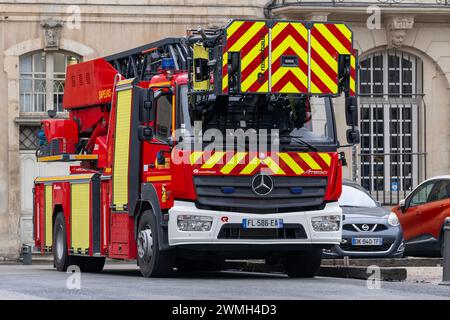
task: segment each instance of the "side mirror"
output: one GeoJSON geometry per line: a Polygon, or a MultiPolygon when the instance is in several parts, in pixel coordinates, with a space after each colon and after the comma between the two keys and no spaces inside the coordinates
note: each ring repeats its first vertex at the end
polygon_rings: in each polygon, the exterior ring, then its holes
{"type": "Polygon", "coordinates": [[[403,200],[400,200],[399,205],[399,207],[402,213],[406,210],[406,203],[405,199],[401,199],[403,200]]]}
{"type": "Polygon", "coordinates": [[[346,132],[347,141],[348,143],[353,145],[354,144],[359,144],[360,142],[360,135],[359,130],[352,128],[354,129],[348,129],[346,132]]]}
{"type": "Polygon", "coordinates": [[[153,129],[150,127],[145,125],[141,125],[138,129],[138,136],[139,140],[144,141],[151,141],[153,138],[153,129]]]}
{"type": "Polygon", "coordinates": [[[345,108],[346,122],[347,126],[349,126],[353,127],[358,126],[358,113],[357,98],[355,97],[351,97],[347,96],[345,99],[345,108]]]}

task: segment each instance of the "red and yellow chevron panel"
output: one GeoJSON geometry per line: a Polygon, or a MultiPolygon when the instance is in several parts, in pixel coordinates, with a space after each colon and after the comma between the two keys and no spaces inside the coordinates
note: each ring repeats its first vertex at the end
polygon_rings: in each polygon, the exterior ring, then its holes
{"type": "Polygon", "coordinates": [[[315,23],[310,27],[301,22],[280,21],[274,23],[270,28],[266,21],[243,21],[235,20],[230,23],[226,30],[226,42],[223,48],[222,81],[222,93],[228,93],[229,87],[228,60],[233,53],[238,53],[240,57],[240,93],[287,93],[338,94],[338,65],[339,55],[349,55],[351,60],[350,81],[350,95],[355,95],[356,73],[356,53],[352,48],[352,32],[345,24],[325,23],[315,23]]]}
{"type": "Polygon", "coordinates": [[[235,175],[252,175],[260,171],[265,171],[269,174],[274,175],[286,175],[290,176],[299,175],[306,175],[323,176],[327,175],[334,157],[337,159],[336,153],[318,152],[309,153],[301,152],[280,152],[264,155],[264,157],[257,153],[253,152],[218,152],[205,152],[199,151],[190,153],[190,162],[194,169],[194,174],[212,174],[235,175]]]}
{"type": "Polygon", "coordinates": [[[308,93],[308,31],[303,23],[291,22],[278,22],[272,27],[271,34],[271,91],[283,93],[308,93]]]}
{"type": "Polygon", "coordinates": [[[228,58],[230,52],[236,52],[240,53],[240,88],[241,92],[249,92],[253,93],[258,92],[268,92],[269,88],[268,61],[269,30],[265,21],[233,21],[227,28],[226,46],[224,46],[223,58],[222,91],[228,93],[228,58]]]}
{"type": "Polygon", "coordinates": [[[346,55],[352,55],[352,33],[345,24],[322,23],[316,23],[311,30],[310,43],[310,92],[314,94],[338,94],[338,58],[339,54],[346,55]]]}

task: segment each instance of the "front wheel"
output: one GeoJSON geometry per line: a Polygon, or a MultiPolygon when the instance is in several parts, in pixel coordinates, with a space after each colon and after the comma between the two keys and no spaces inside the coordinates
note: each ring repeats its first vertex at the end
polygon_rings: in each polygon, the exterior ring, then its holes
{"type": "Polygon", "coordinates": [[[164,251],[159,250],[158,231],[155,217],[151,209],[143,212],[138,225],[138,263],[141,273],[145,277],[164,277],[170,275],[173,270],[173,257],[172,252],[168,250],[164,251]]]}
{"type": "Polygon", "coordinates": [[[315,276],[319,270],[321,264],[322,254],[322,250],[312,250],[310,251],[296,252],[288,255],[283,259],[283,263],[285,270],[286,274],[290,277],[305,278],[311,278],[315,276]]]}

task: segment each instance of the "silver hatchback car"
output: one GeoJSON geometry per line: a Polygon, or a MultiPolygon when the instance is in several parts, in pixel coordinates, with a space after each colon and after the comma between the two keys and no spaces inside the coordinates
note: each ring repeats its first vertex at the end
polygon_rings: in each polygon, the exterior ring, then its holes
{"type": "Polygon", "coordinates": [[[383,207],[362,187],[358,184],[350,180],[344,180],[343,185],[342,192],[339,203],[343,211],[342,242],[329,250],[324,251],[324,257],[328,258],[341,257],[345,256],[362,258],[389,257],[402,257],[405,249],[402,230],[397,216],[389,210],[383,207]]]}

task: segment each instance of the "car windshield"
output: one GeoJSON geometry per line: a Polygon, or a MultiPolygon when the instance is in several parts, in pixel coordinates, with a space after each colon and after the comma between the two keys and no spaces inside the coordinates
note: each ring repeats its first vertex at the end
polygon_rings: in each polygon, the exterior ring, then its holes
{"type": "Polygon", "coordinates": [[[343,185],[341,197],[339,199],[339,205],[342,207],[362,207],[373,208],[379,205],[366,193],[354,187],[343,185]]]}

